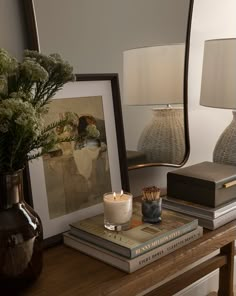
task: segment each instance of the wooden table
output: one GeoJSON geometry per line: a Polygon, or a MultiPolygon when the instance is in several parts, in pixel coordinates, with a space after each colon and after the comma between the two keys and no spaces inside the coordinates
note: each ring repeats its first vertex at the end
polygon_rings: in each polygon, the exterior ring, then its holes
{"type": "Polygon", "coordinates": [[[61,245],[52,248],[45,251],[44,260],[44,270],[37,282],[22,295],[49,296],[47,295],[68,296],[97,296],[101,295],[118,296],[132,296],[143,295],[152,296],[156,295],[161,296],[165,296],[172,295],[214,270],[220,267],[218,296],[233,296],[233,276],[234,254],[234,241],[236,238],[236,221],[233,221],[214,231],[205,231],[203,237],[192,243],[131,274],[127,274],[106,264],[65,246],[61,245]],[[211,254],[211,258],[197,264],[196,262],[211,254]]]}

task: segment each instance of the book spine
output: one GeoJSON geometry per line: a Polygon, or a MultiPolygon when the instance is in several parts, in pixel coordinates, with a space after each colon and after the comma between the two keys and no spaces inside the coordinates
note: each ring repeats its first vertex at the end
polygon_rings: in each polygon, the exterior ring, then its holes
{"type": "Polygon", "coordinates": [[[98,259],[115,267],[126,272],[130,273],[130,271],[129,260],[124,257],[123,258],[119,255],[111,252],[86,241],[84,241],[72,235],[68,235],[66,232],[63,236],[64,244],[81,252],[94,258],[98,259]]]}
{"type": "Polygon", "coordinates": [[[130,260],[130,273],[135,271],[151,263],[164,256],[169,254],[174,251],[194,241],[199,238],[203,235],[203,229],[202,227],[198,227],[198,228],[186,234],[159,247],[149,252],[130,260]]]}
{"type": "Polygon", "coordinates": [[[236,202],[232,201],[224,205],[218,207],[213,210],[211,208],[199,205],[191,205],[182,204],[185,202],[180,200],[179,202],[174,200],[174,201],[168,198],[168,199],[163,198],[162,200],[162,204],[163,208],[169,209],[178,212],[190,215],[201,218],[210,220],[219,218],[220,217],[224,215],[233,210],[236,210],[236,202]]]}
{"type": "Polygon", "coordinates": [[[91,243],[110,250],[128,258],[130,258],[130,253],[131,255],[130,249],[123,246],[117,245],[114,243],[110,241],[96,236],[97,235],[91,234],[83,230],[77,229],[72,226],[70,232],[72,234],[78,238],[81,239],[85,240],[91,243]]]}
{"type": "Polygon", "coordinates": [[[102,261],[122,270],[128,273],[131,273],[139,269],[176,250],[201,237],[203,233],[203,227],[198,227],[198,228],[174,240],[133,259],[128,259],[105,249],[92,244],[77,238],[69,234],[64,234],[64,244],[102,261]]]}
{"type": "Polygon", "coordinates": [[[226,214],[215,219],[209,220],[199,218],[199,225],[200,225],[208,229],[213,230],[218,228],[226,224],[227,223],[231,222],[232,220],[236,219],[236,210],[232,210],[234,211],[231,211],[226,214]]]}
{"type": "Polygon", "coordinates": [[[197,228],[198,224],[198,219],[194,220],[190,223],[182,226],[177,229],[170,231],[167,233],[153,239],[131,250],[131,258],[134,258],[155,248],[167,243],[172,240],[177,238],[197,228]]]}
{"type": "Polygon", "coordinates": [[[216,210],[213,211],[212,208],[206,207],[207,206],[198,205],[193,203],[187,204],[185,204],[185,201],[181,200],[173,200],[169,198],[165,199],[164,197],[162,200],[162,204],[164,208],[169,208],[173,209],[178,212],[181,212],[182,210],[186,212],[191,213],[191,212],[197,215],[199,215],[205,218],[213,219],[216,213],[216,210]]]}
{"type": "Polygon", "coordinates": [[[193,216],[199,218],[207,219],[208,220],[212,220],[213,218],[208,215],[202,214],[197,211],[192,211],[194,210],[190,211],[188,210],[183,207],[178,207],[167,204],[163,204],[163,208],[177,212],[188,215],[193,216]]]}

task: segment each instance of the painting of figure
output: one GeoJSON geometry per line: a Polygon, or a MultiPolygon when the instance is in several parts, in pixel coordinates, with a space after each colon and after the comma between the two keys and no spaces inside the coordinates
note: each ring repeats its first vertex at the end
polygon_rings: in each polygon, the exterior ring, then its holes
{"type": "Polygon", "coordinates": [[[111,182],[107,144],[106,137],[106,132],[103,109],[102,97],[97,96],[95,97],[65,98],[53,100],[50,105],[50,109],[45,120],[47,125],[59,119],[67,118],[69,123],[56,129],[56,134],[63,139],[66,137],[73,138],[73,141],[60,143],[53,147],[50,152],[43,157],[43,162],[47,195],[49,214],[50,220],[102,202],[103,193],[111,191],[111,182]]]}

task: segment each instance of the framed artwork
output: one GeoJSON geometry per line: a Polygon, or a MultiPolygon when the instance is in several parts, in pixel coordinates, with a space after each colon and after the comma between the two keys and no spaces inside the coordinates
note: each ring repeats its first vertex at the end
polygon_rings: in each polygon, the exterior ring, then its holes
{"type": "Polygon", "coordinates": [[[77,74],[75,82],[67,83],[55,96],[49,106],[49,111],[45,118],[47,124],[66,116],[70,118],[70,123],[64,127],[56,130],[57,135],[62,137],[79,136],[78,140],[59,144],[52,149],[49,153],[29,164],[29,173],[30,177],[33,207],[42,220],[45,240],[68,230],[70,223],[95,215],[103,211],[103,193],[113,191],[129,190],[127,164],[119,89],[118,74],[77,74]]]}

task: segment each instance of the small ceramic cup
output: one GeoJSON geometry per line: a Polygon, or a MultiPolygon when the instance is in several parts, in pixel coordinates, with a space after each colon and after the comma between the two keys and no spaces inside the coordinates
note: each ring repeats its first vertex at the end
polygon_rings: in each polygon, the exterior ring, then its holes
{"type": "Polygon", "coordinates": [[[142,210],[143,220],[144,222],[153,223],[157,223],[161,221],[162,205],[162,199],[160,198],[157,200],[150,201],[146,200],[143,200],[142,203],[142,210]]]}
{"type": "Polygon", "coordinates": [[[157,186],[153,186],[151,187],[147,187],[143,188],[142,209],[143,220],[144,222],[153,223],[157,223],[161,221],[162,205],[162,200],[160,197],[160,190],[157,186]]]}

